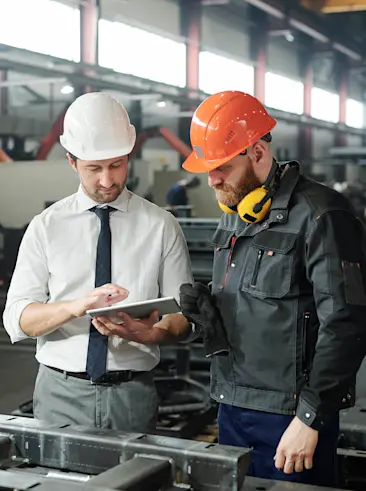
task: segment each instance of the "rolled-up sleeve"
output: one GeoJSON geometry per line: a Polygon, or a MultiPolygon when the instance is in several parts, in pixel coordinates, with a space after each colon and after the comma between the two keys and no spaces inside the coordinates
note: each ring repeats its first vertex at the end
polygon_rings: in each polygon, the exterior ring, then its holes
{"type": "Polygon", "coordinates": [[[159,275],[159,283],[161,295],[165,297],[172,296],[179,302],[179,293],[181,284],[194,282],[191,270],[191,263],[188,249],[186,241],[180,225],[173,215],[168,214],[166,219],[162,257],[159,275]]]}
{"type": "MultiPolygon", "coordinates": [[[[193,283],[193,279],[191,262],[187,245],[185,238],[179,223],[173,215],[168,214],[166,222],[164,238],[164,243],[162,259],[160,267],[159,282],[161,296],[165,297],[170,296],[174,297],[179,304],[180,298],[180,286],[184,283],[193,283]]],[[[199,337],[199,333],[194,324],[191,324],[191,332],[183,342],[188,343],[193,341],[199,337]]]]}
{"type": "Polygon", "coordinates": [[[48,299],[48,285],[49,273],[45,249],[45,243],[41,220],[40,216],[36,216],[30,223],[24,235],[19,248],[17,260],[8,292],[3,317],[4,327],[13,343],[20,341],[29,337],[22,330],[20,326],[20,318],[25,308],[32,303],[45,303],[48,299]]]}

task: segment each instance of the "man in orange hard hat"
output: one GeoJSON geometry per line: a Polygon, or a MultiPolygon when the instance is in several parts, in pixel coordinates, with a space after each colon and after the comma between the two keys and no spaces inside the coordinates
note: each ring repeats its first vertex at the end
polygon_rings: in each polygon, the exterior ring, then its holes
{"type": "Polygon", "coordinates": [[[179,298],[184,315],[201,328],[207,355],[212,358],[211,375],[211,395],[219,404],[219,443],[253,448],[250,473],[256,477],[293,481],[323,486],[336,486],[336,461],[340,410],[355,405],[355,377],[365,354],[366,338],[366,310],[364,230],[349,201],[340,194],[301,175],[297,161],[280,165],[273,157],[271,147],[271,131],[277,123],[256,98],[240,92],[226,91],[208,97],[196,110],[191,125],[191,142],[194,150],[183,165],[185,170],[195,173],[207,172],[209,186],[214,188],[219,205],[224,212],[213,238],[215,249],[211,291],[200,283],[182,285],[179,298]]]}

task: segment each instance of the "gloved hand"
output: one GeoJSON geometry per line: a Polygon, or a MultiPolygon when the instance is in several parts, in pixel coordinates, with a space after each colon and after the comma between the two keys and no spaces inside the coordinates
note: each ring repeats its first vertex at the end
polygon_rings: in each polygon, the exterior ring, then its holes
{"type": "Polygon", "coordinates": [[[215,355],[228,355],[229,351],[229,346],[223,324],[221,314],[209,289],[201,283],[197,282],[193,284],[182,284],[180,290],[180,305],[184,316],[194,323],[200,326],[202,331],[203,340],[207,357],[211,357],[215,355]]]}

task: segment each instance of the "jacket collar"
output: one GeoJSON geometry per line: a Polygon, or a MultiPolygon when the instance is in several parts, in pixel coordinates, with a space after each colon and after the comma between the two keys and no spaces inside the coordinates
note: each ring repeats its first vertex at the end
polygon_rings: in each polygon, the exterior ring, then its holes
{"type": "Polygon", "coordinates": [[[284,172],[281,181],[280,185],[272,201],[271,210],[287,209],[289,205],[290,200],[294,190],[298,182],[300,175],[299,163],[296,161],[292,161],[280,165],[284,172]]]}

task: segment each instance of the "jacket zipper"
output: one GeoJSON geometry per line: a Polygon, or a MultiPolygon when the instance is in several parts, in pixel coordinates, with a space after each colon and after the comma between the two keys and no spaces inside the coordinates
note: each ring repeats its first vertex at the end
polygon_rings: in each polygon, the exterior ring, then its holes
{"type": "Polygon", "coordinates": [[[236,241],[236,236],[233,236],[231,240],[230,249],[230,250],[227,263],[225,275],[223,282],[222,287],[225,287],[226,285],[228,274],[229,268],[230,266],[233,253],[233,249],[236,241]]]}
{"type": "Polygon", "coordinates": [[[258,252],[254,270],[251,283],[251,286],[254,287],[256,286],[259,269],[264,252],[263,250],[259,250],[258,252]]]}
{"type": "Polygon", "coordinates": [[[303,316],[302,329],[302,361],[303,373],[307,381],[308,379],[308,371],[306,367],[306,356],[307,346],[306,346],[308,327],[309,329],[310,314],[309,312],[305,312],[303,316]]]}

